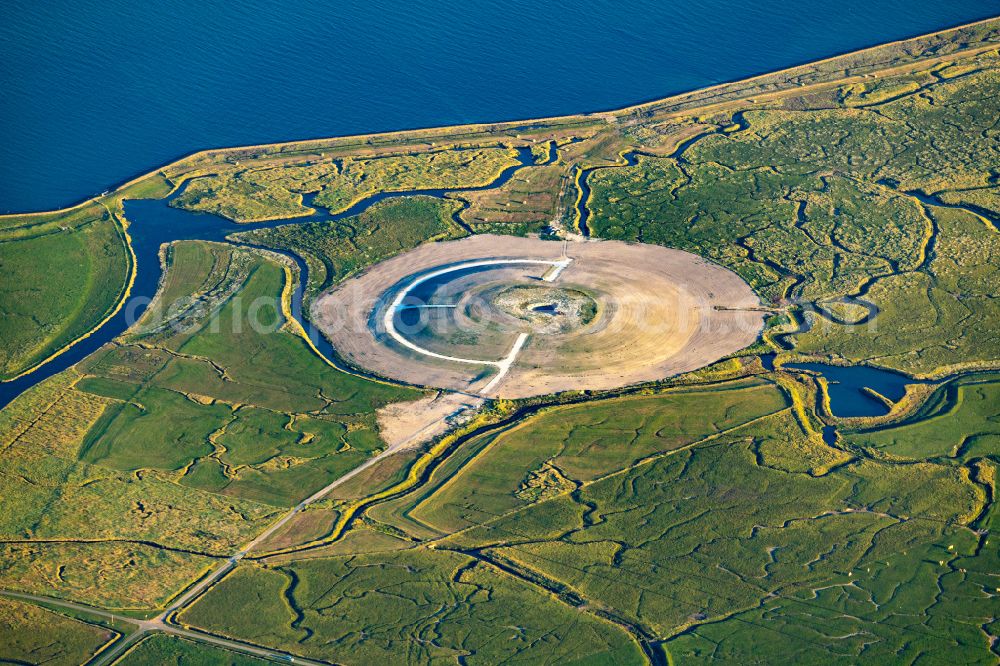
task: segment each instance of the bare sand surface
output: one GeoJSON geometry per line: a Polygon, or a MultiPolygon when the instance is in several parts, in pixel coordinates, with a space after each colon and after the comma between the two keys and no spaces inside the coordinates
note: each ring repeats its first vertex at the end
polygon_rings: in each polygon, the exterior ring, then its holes
{"type": "MultiPolygon", "coordinates": [[[[579,290],[591,296],[599,307],[596,316],[585,325],[555,334],[542,325],[533,330],[523,322],[504,324],[511,319],[502,312],[488,323],[473,321],[456,307],[454,344],[464,357],[498,361],[497,335],[513,343],[526,329],[529,337],[502,380],[491,386],[490,396],[524,397],[568,390],[608,389],[654,380],[697,369],[755,342],[764,325],[758,297],[737,274],[692,254],[659,246],[613,241],[568,242],[565,253],[574,260],[550,283],[552,287],[579,290]],[[476,345],[468,343],[480,334],[492,341],[475,355],[476,345]]],[[[358,366],[384,376],[422,385],[451,389],[473,394],[483,391],[497,373],[496,363],[479,366],[427,357],[399,345],[377,324],[394,296],[418,275],[443,267],[479,259],[561,259],[564,243],[508,236],[478,235],[455,241],[429,243],[374,266],[315,299],[311,317],[343,356],[358,366]]],[[[501,274],[484,272],[483,283],[540,285],[538,266],[506,267],[501,274]]],[[[440,335],[433,343],[436,351],[445,350],[450,337],[440,335]]],[[[476,278],[461,275],[462,287],[474,292],[476,278]]]]}
{"type": "Polygon", "coordinates": [[[376,414],[380,435],[388,446],[387,450],[396,452],[416,447],[443,433],[473,413],[483,402],[482,398],[466,394],[451,392],[441,392],[415,401],[392,403],[377,410],[376,414]]]}

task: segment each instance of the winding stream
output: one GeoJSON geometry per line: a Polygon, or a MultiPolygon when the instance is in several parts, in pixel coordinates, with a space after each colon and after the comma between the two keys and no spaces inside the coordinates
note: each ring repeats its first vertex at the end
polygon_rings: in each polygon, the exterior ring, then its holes
{"type": "MultiPolygon", "coordinates": [[[[690,163],[684,154],[695,144],[708,137],[721,134],[730,134],[747,130],[750,124],[745,118],[745,111],[738,111],[731,116],[730,126],[719,125],[715,128],[701,132],[679,142],[670,154],[661,155],[641,150],[626,151],[620,154],[625,163],[601,165],[584,168],[577,172],[576,182],[580,192],[576,204],[576,215],[578,232],[585,237],[590,237],[589,221],[591,214],[588,204],[592,191],[588,181],[591,174],[598,170],[637,166],[639,157],[647,157],[666,160],[673,160],[681,167],[690,163]]],[[[637,241],[642,242],[641,236],[637,241]]]]}
{"type": "MultiPolygon", "coordinates": [[[[246,224],[239,224],[215,215],[174,208],[168,205],[184,188],[164,200],[133,200],[124,202],[136,261],[134,285],[124,306],[104,324],[61,354],[20,378],[0,384],[0,409],[31,387],[77,363],[127,330],[142,314],[156,293],[162,274],[158,251],[164,243],[183,240],[200,240],[231,243],[227,237],[231,234],[292,224],[333,222],[357,215],[386,199],[420,195],[445,198],[450,194],[499,188],[509,181],[519,169],[553,162],[558,148],[553,143],[545,157],[537,161],[528,147],[518,148],[519,163],[504,169],[495,180],[485,186],[468,188],[434,188],[378,193],[361,199],[342,212],[332,214],[319,207],[314,215],[246,224]]],[[[838,416],[872,416],[887,413],[887,406],[863,388],[870,388],[893,401],[899,398],[903,383],[915,381],[904,376],[864,367],[837,368],[830,374],[832,366],[807,368],[800,365],[796,368],[816,371],[831,378],[830,392],[834,410],[838,416]]],[[[579,231],[585,236],[590,236],[589,222],[591,214],[588,204],[591,194],[589,176],[595,170],[635,166],[642,155],[686,163],[685,153],[693,145],[708,136],[744,130],[749,126],[741,112],[731,118],[737,129],[719,128],[700,133],[681,142],[668,156],[657,156],[637,149],[622,153],[623,164],[612,164],[586,168],[577,173],[579,196],[576,206],[579,231]]],[[[328,359],[339,365],[338,356],[328,341],[303,315],[302,306],[308,268],[301,258],[291,253],[279,252],[296,263],[300,277],[292,298],[292,312],[318,350],[328,359]]],[[[841,325],[863,325],[878,315],[878,308],[863,298],[869,289],[883,274],[868,281],[855,293],[837,300],[861,306],[869,311],[858,320],[847,321],[817,302],[812,304],[815,313],[841,325]]],[[[981,217],[1000,230],[1000,220],[991,213],[973,206],[945,203],[935,196],[916,191],[900,192],[915,198],[923,205],[961,209],[981,217]]],[[[466,199],[450,197],[462,204],[452,215],[453,221],[468,232],[473,232],[459,215],[470,205],[466,199]]],[[[807,317],[802,324],[797,330],[778,336],[780,343],[792,349],[789,339],[810,329],[807,317]]],[[[931,258],[938,229],[934,226],[925,261],[931,258]]],[[[312,207],[316,194],[305,194],[303,204],[312,207]]],[[[895,183],[880,181],[881,185],[893,187],[895,183]]]]}
{"type": "Polygon", "coordinates": [[[639,151],[629,151],[621,155],[627,164],[603,165],[581,169],[577,176],[577,182],[579,190],[579,194],[576,206],[578,232],[585,237],[590,237],[590,230],[588,224],[591,213],[588,204],[592,191],[588,181],[591,174],[595,171],[610,168],[632,167],[637,165],[639,155],[644,154],[639,151]]]}
{"type": "MultiPolygon", "coordinates": [[[[315,215],[274,220],[259,223],[239,224],[212,214],[193,212],[168,206],[182,189],[163,200],[128,200],[124,202],[135,259],[135,280],[127,300],[119,311],[85,338],[79,340],[62,353],[20,378],[0,384],[0,408],[4,407],[19,395],[48,378],[74,365],[123,333],[139,319],[157,292],[162,273],[158,250],[163,244],[183,240],[201,240],[227,243],[229,234],[294,224],[337,221],[360,214],[375,204],[388,199],[421,195],[442,198],[451,193],[478,191],[499,188],[509,181],[517,171],[536,164],[530,148],[518,148],[519,163],[506,168],[489,184],[479,187],[421,189],[379,193],[363,198],[342,212],[333,214],[321,209],[315,215]]],[[[292,313],[322,354],[335,363],[338,358],[330,344],[302,313],[304,286],[308,283],[307,266],[299,257],[289,253],[281,253],[295,261],[300,273],[292,301],[292,313]]],[[[471,231],[459,217],[461,211],[468,207],[468,202],[460,199],[463,205],[453,214],[453,220],[467,231],[471,231]]],[[[310,206],[316,195],[304,195],[304,204],[310,206]]]]}

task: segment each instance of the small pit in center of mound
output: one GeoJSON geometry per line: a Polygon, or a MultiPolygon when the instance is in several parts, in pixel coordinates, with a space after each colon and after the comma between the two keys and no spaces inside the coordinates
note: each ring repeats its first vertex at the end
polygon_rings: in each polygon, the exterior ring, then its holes
{"type": "Polygon", "coordinates": [[[514,285],[498,291],[493,297],[491,304],[494,308],[531,325],[531,330],[536,333],[565,333],[588,325],[596,318],[598,311],[597,302],[588,294],[578,289],[551,286],[533,285],[514,285]]]}

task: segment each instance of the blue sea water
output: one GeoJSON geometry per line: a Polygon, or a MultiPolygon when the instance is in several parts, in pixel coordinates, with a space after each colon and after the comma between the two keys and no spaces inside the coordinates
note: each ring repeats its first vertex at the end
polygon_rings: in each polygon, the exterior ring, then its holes
{"type": "Polygon", "coordinates": [[[183,0],[142,3],[119,0],[5,0],[0,7],[0,212],[37,210],[70,204],[194,150],[203,148],[478,121],[493,121],[607,109],[783,67],[1000,13],[1000,0],[875,0],[726,2],[721,0],[592,0],[586,3],[471,0],[304,0],[295,3],[261,0],[223,3],[183,0]]]}

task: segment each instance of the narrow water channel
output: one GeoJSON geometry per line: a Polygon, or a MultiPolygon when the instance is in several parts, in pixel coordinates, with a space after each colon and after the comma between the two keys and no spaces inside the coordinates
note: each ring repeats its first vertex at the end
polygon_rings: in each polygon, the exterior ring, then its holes
{"type": "Polygon", "coordinates": [[[590,237],[591,233],[589,227],[590,211],[588,203],[592,192],[589,182],[590,175],[595,171],[602,169],[630,167],[637,165],[639,155],[643,154],[638,151],[631,151],[621,155],[625,159],[626,165],[607,165],[582,169],[577,176],[577,181],[579,189],[579,196],[576,206],[578,232],[585,237],[590,237]]]}
{"type": "MultiPolygon", "coordinates": [[[[518,148],[519,163],[503,170],[494,181],[482,187],[464,188],[438,188],[379,193],[362,199],[340,213],[333,214],[321,209],[313,216],[274,220],[261,223],[239,224],[212,214],[198,213],[170,207],[169,203],[179,192],[164,200],[125,200],[125,216],[130,222],[129,232],[136,260],[134,285],[124,306],[111,318],[89,336],[79,341],[63,353],[16,380],[0,383],[0,408],[4,407],[26,390],[77,363],[124,332],[139,319],[157,292],[162,272],[158,251],[163,244],[183,240],[199,240],[225,242],[228,235],[240,232],[313,222],[331,222],[360,214],[375,204],[386,199],[421,195],[441,198],[450,193],[476,191],[499,188],[509,181],[518,170],[535,164],[530,148],[518,148]]],[[[335,358],[332,347],[302,314],[303,287],[308,283],[307,266],[299,257],[286,253],[295,261],[300,271],[299,284],[293,295],[292,312],[321,352],[331,360],[335,358]]],[[[305,205],[310,205],[316,195],[306,195],[305,205]]]]}

